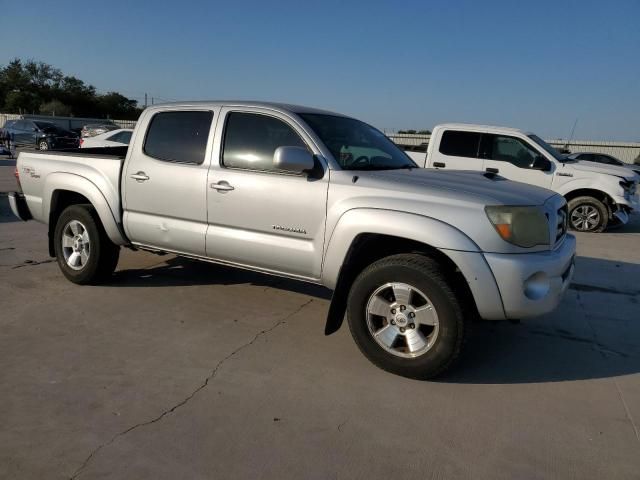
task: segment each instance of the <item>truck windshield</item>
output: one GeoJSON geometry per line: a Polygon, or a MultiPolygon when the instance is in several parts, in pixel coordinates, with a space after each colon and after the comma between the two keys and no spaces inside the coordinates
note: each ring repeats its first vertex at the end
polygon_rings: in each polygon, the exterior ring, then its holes
{"type": "Polygon", "coordinates": [[[550,154],[557,160],[561,162],[567,162],[567,159],[557,150],[539,137],[535,135],[529,135],[529,138],[533,141],[539,146],[543,148],[546,152],[550,154]]]}
{"type": "Polygon", "coordinates": [[[300,117],[308,124],[328,148],[343,170],[384,170],[408,168],[418,168],[415,163],[380,131],[356,119],[325,114],[301,113],[300,117]]]}

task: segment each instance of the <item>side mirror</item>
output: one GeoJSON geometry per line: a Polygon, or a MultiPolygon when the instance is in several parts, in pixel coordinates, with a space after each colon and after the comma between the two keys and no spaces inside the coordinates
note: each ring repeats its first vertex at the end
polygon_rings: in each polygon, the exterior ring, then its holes
{"type": "Polygon", "coordinates": [[[281,146],[275,150],[273,160],[274,168],[278,170],[294,173],[300,173],[314,169],[314,162],[313,155],[305,147],[289,146],[281,146]]]}
{"type": "Polygon", "coordinates": [[[541,155],[539,155],[535,157],[535,158],[532,165],[531,164],[531,169],[535,170],[546,171],[550,171],[551,169],[551,162],[547,159],[541,155]]]}

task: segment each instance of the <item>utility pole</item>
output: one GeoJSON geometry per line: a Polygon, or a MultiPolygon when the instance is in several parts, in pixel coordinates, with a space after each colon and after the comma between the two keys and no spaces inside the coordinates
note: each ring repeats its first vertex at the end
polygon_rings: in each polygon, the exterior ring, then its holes
{"type": "Polygon", "coordinates": [[[154,105],[154,97],[151,97],[151,105],[154,105]]]}
{"type": "Polygon", "coordinates": [[[145,100],[144,105],[146,109],[147,107],[147,94],[145,91],[144,99],[145,97],[145,100]]]}

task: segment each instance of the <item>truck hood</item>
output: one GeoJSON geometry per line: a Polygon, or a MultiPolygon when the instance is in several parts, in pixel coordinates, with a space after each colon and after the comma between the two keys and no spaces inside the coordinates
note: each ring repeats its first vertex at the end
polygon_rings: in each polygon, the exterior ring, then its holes
{"type": "Polygon", "coordinates": [[[448,171],[416,168],[411,170],[396,170],[353,172],[355,174],[374,183],[376,187],[415,194],[426,193],[433,194],[435,189],[441,191],[444,196],[451,196],[459,200],[468,200],[474,202],[480,202],[486,205],[541,205],[556,193],[543,188],[508,180],[498,175],[493,175],[475,171],[448,171]]]}
{"type": "Polygon", "coordinates": [[[580,171],[611,175],[627,179],[632,179],[636,175],[634,171],[629,168],[621,166],[611,165],[594,162],[579,160],[580,161],[565,163],[563,167],[567,170],[576,170],[580,171]]]}

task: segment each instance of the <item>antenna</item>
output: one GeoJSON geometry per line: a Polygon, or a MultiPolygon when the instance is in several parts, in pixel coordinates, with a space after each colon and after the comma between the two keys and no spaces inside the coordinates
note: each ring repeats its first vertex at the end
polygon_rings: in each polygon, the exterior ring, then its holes
{"type": "Polygon", "coordinates": [[[565,146],[568,148],[569,143],[572,141],[577,123],[578,123],[578,117],[576,117],[576,118],[573,125],[569,139],[566,144],[565,146]]]}

